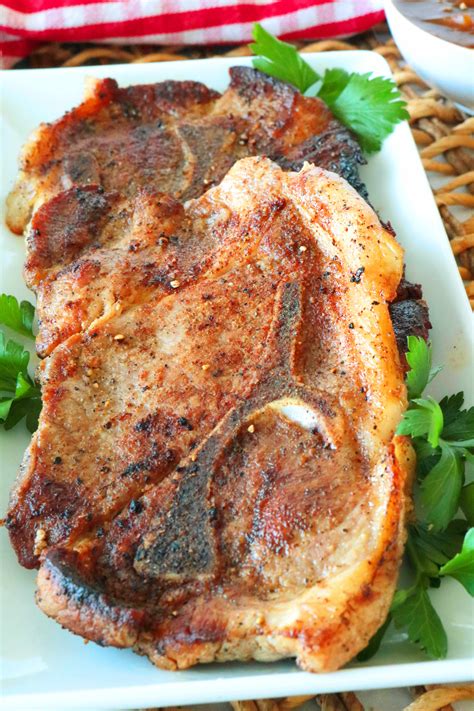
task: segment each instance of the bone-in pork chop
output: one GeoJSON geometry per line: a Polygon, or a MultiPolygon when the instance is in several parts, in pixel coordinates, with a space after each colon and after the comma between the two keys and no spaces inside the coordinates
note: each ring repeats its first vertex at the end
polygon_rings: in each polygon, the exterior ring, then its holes
{"type": "Polygon", "coordinates": [[[199,196],[212,184],[217,184],[236,160],[249,155],[267,155],[287,169],[299,169],[306,160],[342,175],[365,195],[365,189],[358,175],[358,164],[364,162],[359,146],[353,135],[337,120],[321,100],[304,96],[291,86],[248,67],[230,68],[231,84],[223,96],[195,81],[173,81],[119,88],[113,79],[96,80],[90,83],[85,101],[52,124],[42,124],[23,148],[18,180],[8,200],[7,224],[15,232],[22,233],[33,211],[42,203],[65,189],[93,185],[131,197],[144,188],[174,196],[181,201],[199,196]]]}
{"type": "Polygon", "coordinates": [[[211,183],[218,183],[235,161],[244,155],[267,154],[287,169],[299,169],[305,159],[334,171],[351,180],[358,189],[365,190],[358,176],[358,164],[363,161],[357,142],[319,99],[304,97],[292,87],[249,68],[231,68],[231,86],[222,96],[195,82],[170,82],[119,89],[113,80],[95,81],[85,102],[52,125],[42,125],[24,149],[20,176],[9,198],[8,222],[13,231],[22,232],[32,210],[34,216],[27,229],[26,284],[36,292],[39,324],[37,351],[42,358],[69,335],[82,331],[109,310],[145,301],[158,282],[166,289],[172,267],[167,249],[167,273],[161,273],[164,240],[172,242],[175,219],[156,191],[181,200],[201,195],[211,183]],[[157,220],[164,225],[157,231],[157,220]]]}
{"type": "Polygon", "coordinates": [[[285,172],[265,158],[250,158],[237,162],[219,186],[173,211],[175,243],[172,248],[175,287],[167,290],[158,282],[155,296],[120,313],[110,311],[82,334],[75,334],[58,346],[40,366],[45,406],[11,499],[7,525],[21,564],[39,568],[37,601],[42,610],[68,629],[98,643],[136,649],[162,668],[175,669],[213,660],[297,658],[301,667],[314,671],[333,670],[354,657],[385,619],[392,597],[404,540],[405,488],[411,468],[409,444],[393,434],[407,402],[402,369],[389,311],[403,273],[403,251],[363,199],[341,177],[307,164],[299,173],[285,172]]]}

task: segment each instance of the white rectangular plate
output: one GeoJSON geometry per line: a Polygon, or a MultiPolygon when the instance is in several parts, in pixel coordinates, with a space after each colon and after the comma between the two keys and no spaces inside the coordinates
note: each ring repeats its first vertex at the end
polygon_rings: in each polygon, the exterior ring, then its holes
{"type": "MultiPolygon", "coordinates": [[[[130,651],[103,649],[70,634],[45,617],[34,605],[35,572],[19,568],[4,529],[1,533],[2,587],[3,695],[8,708],[78,708],[92,705],[103,708],[134,708],[335,691],[391,687],[412,684],[461,681],[472,678],[473,605],[464,589],[455,580],[444,581],[441,589],[432,592],[432,599],[444,622],[449,638],[449,658],[443,661],[428,661],[397,633],[390,634],[376,658],[364,665],[355,663],[333,674],[313,675],[299,671],[292,660],[271,664],[244,664],[208,665],[177,673],[161,671],[130,651]]],[[[435,396],[464,390],[472,402],[472,380],[469,375],[472,323],[470,310],[449,244],[407,124],[401,125],[362,171],[373,204],[383,219],[390,220],[405,248],[408,278],[421,283],[430,306],[435,362],[446,366],[432,389],[435,396]]],[[[53,120],[81,101],[85,76],[114,77],[123,85],[174,79],[196,79],[222,91],[228,83],[228,67],[249,62],[241,59],[211,59],[194,61],[83,68],[12,71],[2,73],[3,101],[1,207],[14,179],[18,153],[29,132],[41,122],[53,120]]],[[[1,269],[0,291],[31,298],[22,280],[23,241],[9,233],[2,221],[0,241],[1,269]]],[[[377,54],[362,51],[304,55],[318,71],[330,67],[389,75],[388,64],[377,54]]],[[[21,424],[14,431],[0,434],[2,473],[0,483],[2,512],[29,436],[21,424]]]]}

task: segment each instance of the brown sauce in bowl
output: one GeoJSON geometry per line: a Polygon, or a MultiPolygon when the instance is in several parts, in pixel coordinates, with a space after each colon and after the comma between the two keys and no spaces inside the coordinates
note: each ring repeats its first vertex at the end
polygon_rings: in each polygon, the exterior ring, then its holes
{"type": "Polygon", "coordinates": [[[394,0],[395,7],[409,20],[424,30],[446,41],[467,47],[474,47],[474,0],[394,0]]]}

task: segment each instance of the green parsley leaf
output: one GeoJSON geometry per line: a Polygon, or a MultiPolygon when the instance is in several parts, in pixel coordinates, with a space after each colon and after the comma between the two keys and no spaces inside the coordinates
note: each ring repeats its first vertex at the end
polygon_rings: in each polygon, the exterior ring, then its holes
{"type": "Polygon", "coordinates": [[[307,62],[305,62],[294,46],[279,40],[268,32],[260,24],[254,23],[252,34],[255,42],[249,46],[255,54],[260,56],[253,60],[253,66],[266,74],[287,82],[293,85],[303,92],[320,79],[320,77],[307,62]]]}
{"type": "Polygon", "coordinates": [[[419,398],[430,381],[437,375],[441,368],[432,368],[432,349],[431,344],[427,343],[423,338],[415,336],[408,336],[407,342],[408,348],[406,355],[406,359],[410,367],[406,377],[406,381],[409,399],[419,398]]]}
{"type": "Polygon", "coordinates": [[[332,106],[349,82],[352,75],[342,69],[335,68],[326,70],[320,87],[317,94],[328,106],[332,106]]]}
{"type": "Polygon", "coordinates": [[[419,569],[430,577],[435,577],[439,575],[439,567],[443,565],[461,550],[463,542],[464,535],[467,528],[467,522],[461,519],[451,521],[446,530],[439,532],[432,530],[422,523],[418,523],[409,529],[409,535],[410,544],[415,548],[417,561],[420,567],[419,569]]]}
{"type": "Polygon", "coordinates": [[[14,400],[12,404],[7,418],[3,426],[5,430],[10,430],[24,418],[27,429],[32,433],[37,429],[39,417],[42,407],[41,393],[37,388],[37,394],[33,394],[27,399],[14,400]]]}
{"type": "Polygon", "coordinates": [[[372,637],[369,641],[367,645],[357,656],[357,661],[366,661],[372,658],[377,652],[380,647],[381,643],[386,632],[392,620],[390,612],[383,624],[372,637]]]}
{"type": "Polygon", "coordinates": [[[459,581],[465,588],[471,596],[474,596],[474,528],[470,528],[465,537],[461,552],[456,555],[441,568],[440,573],[441,576],[449,575],[459,581]]]}
{"type": "Polygon", "coordinates": [[[462,406],[464,402],[464,394],[461,392],[450,396],[445,396],[439,403],[441,408],[443,412],[445,427],[451,424],[458,416],[462,406]]]}
{"type": "Polygon", "coordinates": [[[417,398],[412,401],[415,406],[406,411],[397,429],[397,434],[404,435],[409,435],[412,437],[418,437],[426,435],[429,443],[433,448],[437,447],[439,443],[439,438],[443,428],[443,414],[439,405],[432,397],[425,399],[417,398]]]}
{"type": "MultiPolygon", "coordinates": [[[[409,115],[406,109],[406,103],[402,100],[393,80],[381,77],[371,77],[370,73],[364,74],[353,73],[335,101],[329,105],[335,116],[355,133],[362,148],[368,154],[379,151],[385,138],[392,132],[395,125],[401,121],[408,119],[409,115]]],[[[334,96],[335,88],[333,80],[331,91],[334,96]]],[[[321,91],[325,92],[324,83],[321,91]]]]}
{"type": "Polygon", "coordinates": [[[441,441],[441,456],[438,462],[424,479],[421,485],[421,502],[424,512],[426,521],[437,531],[445,529],[457,511],[459,504],[459,499],[463,482],[464,464],[458,454],[449,446],[441,441]]]}
{"type": "Polygon", "coordinates": [[[460,507],[466,517],[467,521],[470,526],[474,526],[474,482],[473,482],[463,487],[461,491],[460,500],[460,507]]]}
{"type": "Polygon", "coordinates": [[[0,331],[0,393],[0,424],[6,430],[10,429],[25,417],[26,425],[31,433],[36,429],[41,408],[41,394],[40,389],[33,381],[28,373],[29,353],[21,344],[11,340],[6,341],[4,334],[0,331]]]}
{"type": "Polygon", "coordinates": [[[20,334],[28,337],[34,339],[32,327],[35,309],[33,305],[27,301],[22,301],[19,303],[15,296],[3,294],[0,297],[0,323],[15,331],[20,334]]]}
{"type": "Polygon", "coordinates": [[[409,535],[411,547],[410,561],[413,562],[418,571],[431,578],[436,578],[439,573],[439,566],[448,560],[448,557],[443,555],[432,543],[429,539],[427,540],[421,536],[414,530],[410,530],[409,535]]]}
{"type": "Polygon", "coordinates": [[[392,612],[400,606],[405,603],[408,598],[413,592],[414,587],[413,589],[405,589],[397,590],[394,595],[390,609],[390,612],[392,612]]]}
{"type": "Polygon", "coordinates": [[[440,406],[443,411],[444,421],[444,425],[442,435],[443,439],[453,444],[453,446],[470,447],[474,446],[474,407],[467,409],[461,409],[464,401],[463,392],[448,397],[444,397],[440,402],[440,406]]]}
{"type": "Polygon", "coordinates": [[[444,427],[443,432],[443,439],[448,440],[468,440],[474,438],[474,406],[468,409],[459,411],[457,417],[444,427]]]}
{"type": "Polygon", "coordinates": [[[392,132],[395,125],[401,121],[409,118],[404,102],[393,80],[380,77],[373,77],[369,74],[348,73],[341,69],[331,69],[326,71],[323,80],[301,56],[293,45],[279,40],[266,31],[261,25],[255,24],[253,28],[254,43],[249,46],[255,54],[259,55],[253,62],[253,66],[261,71],[279,79],[290,83],[308,96],[318,96],[325,102],[340,121],[355,133],[362,148],[369,154],[380,150],[383,140],[392,132]]]}
{"type": "Polygon", "coordinates": [[[441,621],[431,602],[426,590],[422,585],[418,585],[411,591],[398,591],[407,593],[403,598],[399,595],[398,604],[392,605],[391,611],[395,626],[399,629],[405,629],[410,640],[420,646],[431,658],[438,659],[444,658],[447,653],[447,636],[441,621]]]}
{"type": "Polygon", "coordinates": [[[22,345],[11,340],[5,341],[4,333],[0,332],[0,390],[10,392],[14,392],[16,387],[18,372],[27,372],[30,355],[28,351],[24,349],[22,345]]]}
{"type": "Polygon", "coordinates": [[[13,425],[11,424],[13,416],[11,418],[13,404],[21,400],[25,400],[31,398],[36,398],[40,397],[40,389],[34,385],[28,375],[21,372],[18,372],[17,379],[14,395],[10,398],[6,397],[1,398],[0,407],[0,420],[4,422],[5,429],[10,429],[13,425]]]}
{"type": "Polygon", "coordinates": [[[422,410],[431,414],[431,419],[427,433],[427,442],[434,448],[438,447],[440,435],[443,429],[444,422],[442,410],[437,402],[432,398],[430,397],[426,399],[425,398],[417,398],[412,401],[422,410]]]}
{"type": "Polygon", "coordinates": [[[429,442],[421,437],[412,438],[412,444],[416,453],[416,470],[418,479],[423,479],[435,465],[439,459],[441,454],[439,446],[435,448],[432,447],[429,442]]]}
{"type": "Polygon", "coordinates": [[[467,461],[474,465],[474,453],[471,452],[467,449],[463,449],[465,450],[461,450],[462,456],[464,456],[466,460],[467,461]]]}
{"type": "Polygon", "coordinates": [[[465,461],[474,461],[474,408],[461,410],[464,400],[463,392],[444,397],[438,405],[432,398],[420,398],[425,388],[439,370],[431,365],[431,346],[422,339],[409,336],[407,359],[410,369],[406,378],[410,404],[396,432],[411,436],[417,457],[417,485],[415,495],[417,521],[409,529],[406,552],[415,580],[413,587],[397,591],[392,602],[391,615],[396,627],[406,629],[410,640],[419,644],[432,658],[443,658],[447,651],[447,637],[441,622],[429,599],[427,587],[440,587],[442,576],[449,575],[459,580],[470,594],[474,596],[474,527],[466,534],[467,527],[474,524],[474,482],[463,488],[465,461]],[[460,504],[468,521],[460,518],[453,520],[460,504]]]}

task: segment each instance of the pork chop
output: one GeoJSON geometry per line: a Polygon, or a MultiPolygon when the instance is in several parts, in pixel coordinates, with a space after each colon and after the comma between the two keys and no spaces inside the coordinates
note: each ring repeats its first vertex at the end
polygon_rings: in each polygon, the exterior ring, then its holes
{"type": "Polygon", "coordinates": [[[329,671],[347,662],[363,647],[385,619],[393,595],[405,534],[406,488],[411,470],[411,451],[406,439],[393,435],[407,402],[403,374],[389,311],[404,271],[402,249],[366,203],[341,177],[307,164],[299,173],[285,172],[265,158],[248,158],[235,164],[221,184],[183,207],[167,205],[174,218],[174,289],[157,284],[155,296],[121,312],[110,310],[84,332],[69,337],[40,365],[45,406],[11,498],[7,524],[13,545],[23,566],[39,566],[37,602],[44,612],[72,631],[101,644],[132,648],[163,668],[174,669],[214,660],[295,658],[303,669],[329,671]]]}
{"type": "MultiPolygon", "coordinates": [[[[200,270],[210,256],[205,254],[210,241],[196,219],[191,226],[181,204],[168,196],[143,190],[132,199],[120,197],[119,193],[106,193],[96,185],[64,191],[42,205],[33,216],[27,240],[30,245],[24,271],[26,282],[37,294],[38,333],[36,343],[37,354],[44,357],[66,338],[87,328],[96,319],[111,311],[124,310],[133,304],[143,303],[160,293],[172,293],[179,273],[181,282],[184,274],[191,270],[187,277],[196,276],[193,270],[200,270]],[[186,234],[192,227],[193,237],[189,241],[186,234]]],[[[227,213],[223,212],[219,222],[227,220],[227,213]]],[[[216,230],[218,216],[214,216],[216,230]]]]}
{"type": "Polygon", "coordinates": [[[202,194],[210,184],[219,182],[233,163],[241,156],[266,153],[287,169],[299,169],[305,159],[340,173],[364,192],[357,168],[362,159],[358,143],[319,99],[304,97],[294,88],[248,67],[231,68],[231,86],[222,96],[195,82],[170,82],[120,89],[112,79],[92,83],[85,102],[52,125],[42,125],[23,151],[21,174],[8,200],[7,222],[14,231],[22,232],[33,210],[33,218],[27,230],[26,284],[36,292],[39,329],[36,352],[43,358],[66,337],[81,331],[110,309],[146,301],[157,277],[157,266],[163,262],[163,241],[172,238],[173,218],[168,219],[168,229],[156,225],[166,220],[158,191],[182,201],[202,194]]]}
{"type": "Polygon", "coordinates": [[[7,222],[11,230],[19,234],[23,232],[33,211],[41,204],[65,189],[94,184],[132,198],[143,187],[173,196],[181,201],[200,196],[210,185],[219,183],[235,160],[250,155],[267,155],[287,169],[299,169],[306,160],[342,175],[364,194],[365,189],[358,175],[358,165],[364,162],[357,140],[334,116],[321,100],[304,96],[291,86],[248,67],[230,68],[231,83],[223,96],[195,81],[172,81],[120,88],[113,79],[90,80],[84,102],[52,124],[41,124],[24,147],[21,157],[19,177],[8,199],[7,222]]]}

